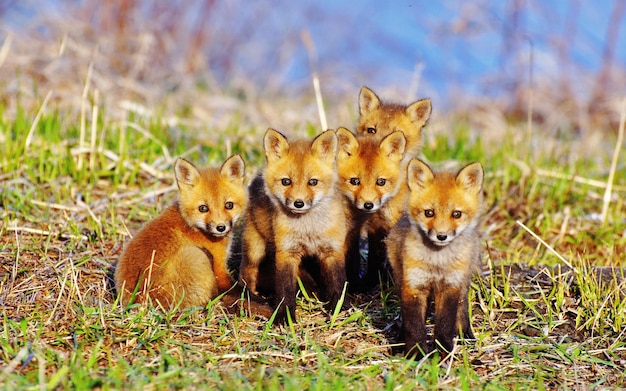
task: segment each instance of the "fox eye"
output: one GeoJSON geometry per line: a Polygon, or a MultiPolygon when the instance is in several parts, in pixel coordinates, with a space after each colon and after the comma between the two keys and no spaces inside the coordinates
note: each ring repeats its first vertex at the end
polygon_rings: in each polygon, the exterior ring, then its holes
{"type": "Polygon", "coordinates": [[[203,204],[198,207],[199,212],[203,213],[207,213],[209,210],[208,206],[203,204]]]}
{"type": "Polygon", "coordinates": [[[352,185],[356,186],[360,185],[360,182],[359,178],[353,177],[355,178],[351,178],[349,182],[352,185]]]}
{"type": "Polygon", "coordinates": [[[288,178],[283,178],[281,181],[281,182],[283,186],[287,186],[291,185],[291,180],[288,178]]]}
{"type": "Polygon", "coordinates": [[[462,214],[462,212],[457,210],[456,210],[452,212],[451,217],[455,219],[457,219],[461,218],[462,214]]]}
{"type": "Polygon", "coordinates": [[[433,209],[426,209],[424,212],[425,216],[429,218],[430,218],[434,217],[435,213],[433,209]]]}
{"type": "Polygon", "coordinates": [[[371,134],[375,134],[376,132],[376,128],[372,127],[368,127],[367,129],[367,133],[371,134]]]}
{"type": "Polygon", "coordinates": [[[229,201],[225,203],[224,207],[228,210],[233,209],[234,205],[234,203],[229,201]]]}
{"type": "Polygon", "coordinates": [[[308,185],[312,186],[316,186],[318,184],[318,180],[314,178],[313,178],[308,181],[308,185]]]}
{"type": "Polygon", "coordinates": [[[376,185],[379,186],[384,186],[386,183],[386,179],[384,178],[378,178],[376,182],[376,185]]]}

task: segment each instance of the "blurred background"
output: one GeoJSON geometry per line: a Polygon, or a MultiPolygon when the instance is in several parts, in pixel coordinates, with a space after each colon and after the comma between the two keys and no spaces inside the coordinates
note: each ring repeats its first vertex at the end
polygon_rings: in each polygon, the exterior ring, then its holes
{"type": "Polygon", "coordinates": [[[626,95],[626,2],[622,0],[559,0],[395,1],[391,2],[334,0],[319,1],[111,0],[0,0],[0,93],[7,114],[33,96],[38,104],[50,89],[57,105],[77,108],[86,93],[92,102],[98,89],[98,102],[111,112],[120,108],[166,116],[184,116],[204,127],[240,126],[290,128],[309,123],[320,126],[310,75],[317,72],[330,127],[352,126],[356,117],[358,90],[366,84],[384,98],[407,103],[426,96],[433,100],[434,116],[472,117],[477,112],[495,111],[499,122],[525,120],[530,103],[534,120],[550,129],[572,130],[577,133],[617,129],[622,98],[626,95]]]}

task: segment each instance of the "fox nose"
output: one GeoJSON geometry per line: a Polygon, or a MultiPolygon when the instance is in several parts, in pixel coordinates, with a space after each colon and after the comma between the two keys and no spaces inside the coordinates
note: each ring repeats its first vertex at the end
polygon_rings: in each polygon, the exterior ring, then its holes
{"type": "Polygon", "coordinates": [[[367,201],[369,202],[365,202],[364,205],[363,205],[366,210],[370,210],[374,208],[374,206],[373,202],[367,201]]]}
{"type": "Polygon", "coordinates": [[[437,234],[436,236],[439,241],[445,241],[447,239],[447,235],[445,234],[437,234]]]}
{"type": "Polygon", "coordinates": [[[223,224],[221,224],[216,226],[216,230],[221,233],[222,233],[226,230],[226,226],[223,224]]]}
{"type": "Polygon", "coordinates": [[[294,206],[299,209],[304,207],[305,205],[304,201],[303,201],[299,199],[294,202],[294,206]]]}

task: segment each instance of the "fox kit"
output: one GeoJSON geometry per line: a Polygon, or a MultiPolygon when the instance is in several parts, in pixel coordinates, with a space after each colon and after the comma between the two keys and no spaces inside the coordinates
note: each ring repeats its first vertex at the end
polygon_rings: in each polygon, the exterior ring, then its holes
{"type": "Polygon", "coordinates": [[[337,183],[336,164],[337,138],[334,131],[330,130],[322,133],[312,140],[302,140],[288,141],[284,135],[272,129],[268,129],[264,137],[266,164],[262,174],[255,178],[249,188],[251,202],[246,211],[243,235],[243,255],[239,278],[253,292],[257,292],[268,276],[258,270],[273,268],[278,321],[286,321],[287,312],[295,321],[295,305],[297,290],[297,279],[304,259],[315,258],[319,264],[321,284],[331,309],[338,304],[346,280],[345,271],[346,238],[350,222],[346,215],[344,202],[336,190],[337,183]]]}
{"type": "Polygon", "coordinates": [[[401,301],[402,329],[406,344],[406,353],[420,355],[428,352],[425,322],[429,297],[434,299],[435,322],[434,329],[434,338],[446,352],[451,352],[454,345],[454,337],[460,333],[466,338],[474,339],[468,313],[468,293],[471,275],[480,262],[480,238],[478,230],[482,199],[483,170],[480,163],[469,164],[456,173],[445,171],[433,172],[429,166],[420,160],[414,158],[408,165],[408,183],[410,191],[406,213],[391,231],[387,239],[388,253],[401,301]]]}
{"type": "MultiPolygon", "coordinates": [[[[379,212],[385,215],[387,202],[398,203],[392,200],[404,199],[406,195],[398,193],[405,193],[406,170],[402,168],[400,162],[404,159],[406,142],[404,134],[399,131],[394,131],[380,140],[372,137],[357,137],[346,128],[340,128],[336,131],[339,144],[337,159],[337,168],[339,176],[339,188],[350,204],[353,226],[349,236],[350,244],[346,261],[346,268],[349,285],[353,290],[364,290],[364,285],[360,275],[361,269],[360,264],[359,241],[361,229],[368,219],[379,212]]],[[[379,271],[379,265],[369,262],[367,269],[371,275],[379,271]]],[[[404,206],[403,201],[398,204],[400,214],[404,206]]],[[[375,259],[370,257],[367,261],[375,259]]]]}
{"type": "MultiPolygon", "coordinates": [[[[395,131],[402,131],[406,139],[406,145],[404,157],[401,163],[402,169],[406,169],[409,160],[417,155],[421,149],[422,141],[422,129],[429,120],[432,108],[430,99],[422,99],[406,105],[381,101],[373,91],[366,87],[362,87],[359,94],[359,116],[357,124],[357,135],[364,137],[373,137],[380,140],[395,131]]],[[[385,267],[385,262],[387,255],[384,240],[388,232],[395,224],[402,214],[408,189],[405,185],[400,185],[400,190],[393,200],[374,215],[368,222],[368,271],[365,277],[365,286],[375,286],[379,280],[379,275],[384,278],[386,274],[385,267]]]]}
{"type": "MultiPolygon", "coordinates": [[[[244,184],[244,162],[240,156],[236,155],[226,160],[220,168],[207,168],[199,170],[191,163],[181,158],[177,159],[175,165],[175,176],[179,190],[178,201],[144,226],[127,246],[116,268],[115,275],[116,286],[123,303],[151,301],[166,308],[172,308],[180,302],[181,307],[203,306],[223,292],[230,291],[224,298],[225,303],[231,304],[241,297],[241,289],[232,289],[235,282],[227,270],[227,261],[231,242],[233,225],[238,219],[246,206],[247,194],[244,184]]],[[[265,316],[271,316],[271,308],[254,302],[255,311],[265,316]]]]}
{"type": "Polygon", "coordinates": [[[359,96],[359,118],[357,124],[357,134],[364,135],[374,136],[379,138],[384,137],[394,131],[400,130],[405,134],[407,146],[406,160],[415,157],[419,153],[422,143],[422,129],[425,125],[430,117],[432,108],[430,99],[422,99],[408,105],[398,104],[394,103],[382,102],[379,98],[373,91],[366,87],[362,87],[359,96]]]}

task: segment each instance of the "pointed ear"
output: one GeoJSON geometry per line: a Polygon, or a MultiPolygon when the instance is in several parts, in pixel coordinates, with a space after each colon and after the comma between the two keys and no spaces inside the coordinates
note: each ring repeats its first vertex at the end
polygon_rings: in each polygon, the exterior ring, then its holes
{"type": "Polygon", "coordinates": [[[458,173],[456,177],[456,182],[465,189],[469,192],[473,194],[477,194],[481,191],[483,183],[484,173],[482,165],[478,162],[476,162],[468,165],[461,169],[458,173]]]}
{"type": "Polygon", "coordinates": [[[264,146],[266,158],[269,161],[274,161],[279,159],[287,155],[289,151],[289,144],[286,137],[279,132],[273,129],[269,128],[266,132],[264,138],[264,146]]]}
{"type": "Polygon", "coordinates": [[[402,131],[394,131],[385,137],[381,142],[379,146],[380,150],[383,154],[383,155],[388,157],[394,161],[401,161],[404,157],[406,145],[406,139],[402,131]]]}
{"type": "Polygon", "coordinates": [[[414,158],[409,162],[408,169],[408,185],[411,191],[419,191],[425,189],[434,179],[434,175],[432,170],[427,164],[422,161],[418,159],[414,158]]]}
{"type": "Polygon", "coordinates": [[[359,112],[361,116],[376,109],[380,106],[380,100],[376,94],[371,90],[367,87],[363,86],[360,91],[359,98],[359,112]]]}
{"type": "Polygon", "coordinates": [[[319,158],[328,162],[334,162],[336,158],[337,152],[337,136],[333,130],[327,130],[319,135],[314,139],[311,147],[311,151],[313,155],[319,158]]]}
{"type": "Polygon", "coordinates": [[[221,167],[220,171],[220,175],[225,178],[234,183],[243,184],[243,181],[245,173],[245,164],[241,156],[237,155],[233,155],[226,160],[221,167]]]}
{"type": "Polygon", "coordinates": [[[192,187],[199,181],[200,175],[197,169],[193,164],[186,160],[182,158],[178,158],[175,163],[174,169],[175,173],[175,177],[179,188],[183,185],[192,187]]]}
{"type": "Polygon", "coordinates": [[[422,99],[409,105],[406,111],[407,114],[413,123],[414,123],[418,126],[424,126],[429,119],[431,114],[432,108],[430,99],[422,99]]]}
{"type": "Polygon", "coordinates": [[[336,130],[336,132],[338,143],[338,159],[346,158],[357,154],[359,146],[359,143],[354,134],[347,129],[342,127],[341,127],[336,130]]]}

